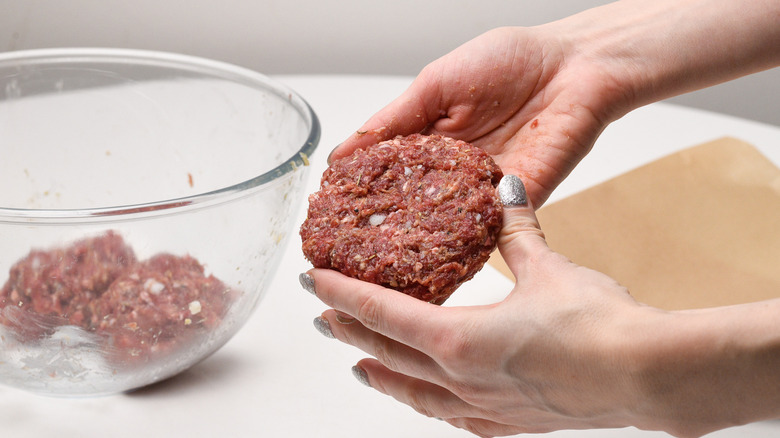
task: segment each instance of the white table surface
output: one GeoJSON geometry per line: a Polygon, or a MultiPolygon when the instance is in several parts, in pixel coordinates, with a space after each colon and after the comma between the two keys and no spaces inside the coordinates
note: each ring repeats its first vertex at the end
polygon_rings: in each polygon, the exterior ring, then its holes
{"type": "MultiPolygon", "coordinates": [[[[296,276],[310,267],[301,254],[297,233],[293,233],[272,287],[247,325],[220,351],[188,371],[172,379],[134,393],[96,398],[66,399],[33,395],[11,388],[0,387],[0,436],[5,437],[308,437],[406,437],[451,438],[473,436],[439,421],[421,416],[408,407],[359,384],[351,375],[350,368],[364,354],[318,333],[311,322],[325,307],[300,287],[296,276]]],[[[728,135],[750,142],[780,166],[780,128],[707,112],[661,103],[638,109],[608,127],[590,154],[550,198],[551,202],[683,148],[728,135]]],[[[363,121],[406,88],[411,77],[279,76],[281,80],[300,93],[312,106],[322,121],[323,133],[318,152],[311,158],[312,170],[307,192],[315,191],[328,151],[360,126],[363,121]]],[[[457,305],[499,300],[511,287],[510,282],[487,265],[474,280],[463,286],[447,305],[457,305]]],[[[628,430],[562,431],[546,435],[555,438],[586,437],[635,438],[668,436],[659,432],[628,430]]],[[[765,422],[719,431],[710,437],[780,437],[780,422],[765,422]]],[[[303,202],[295,226],[304,220],[303,202]]]]}

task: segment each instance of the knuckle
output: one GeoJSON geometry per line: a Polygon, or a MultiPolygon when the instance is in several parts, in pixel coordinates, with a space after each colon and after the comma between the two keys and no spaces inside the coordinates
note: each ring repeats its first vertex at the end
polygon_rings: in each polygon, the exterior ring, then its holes
{"type": "Polygon", "coordinates": [[[365,327],[377,332],[379,330],[382,319],[382,309],[381,302],[376,295],[370,294],[358,304],[358,309],[355,316],[365,327]]]}
{"type": "Polygon", "coordinates": [[[347,344],[354,346],[359,345],[360,339],[356,332],[350,328],[346,327],[342,324],[335,324],[331,326],[334,334],[336,338],[347,344]]]}
{"type": "Polygon", "coordinates": [[[455,331],[447,334],[437,343],[438,347],[435,359],[446,372],[447,378],[443,385],[453,394],[470,405],[478,406],[483,403],[477,382],[473,378],[475,371],[481,373],[483,369],[475,369],[475,364],[484,364],[487,359],[471,338],[462,331],[455,331]]]}
{"type": "Polygon", "coordinates": [[[476,353],[474,342],[471,339],[463,330],[446,330],[441,332],[439,338],[436,343],[435,358],[440,365],[455,374],[459,374],[463,369],[463,367],[473,363],[470,359],[474,357],[476,353]]]}
{"type": "Polygon", "coordinates": [[[399,371],[399,369],[397,361],[389,340],[382,338],[382,340],[378,341],[373,347],[372,355],[387,368],[394,371],[399,371]]]}

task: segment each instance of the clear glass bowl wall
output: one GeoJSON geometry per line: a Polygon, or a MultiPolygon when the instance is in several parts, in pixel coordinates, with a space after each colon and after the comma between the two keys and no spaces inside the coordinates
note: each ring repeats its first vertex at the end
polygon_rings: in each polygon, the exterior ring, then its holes
{"type": "MultiPolygon", "coordinates": [[[[313,111],[297,93],[262,75],[230,65],[202,59],[164,53],[103,49],[61,49],[0,54],[0,188],[0,281],[6,291],[0,295],[0,383],[52,395],[92,395],[119,392],[156,382],[185,370],[218,349],[242,326],[266,291],[290,234],[296,229],[293,223],[308,172],[308,160],[319,140],[319,123],[313,111]],[[32,295],[56,294],[49,285],[46,293],[17,290],[12,301],[9,289],[11,270],[33,251],[53,251],[91,239],[99,239],[109,233],[120,236],[140,263],[162,253],[197,260],[207,277],[213,276],[231,290],[231,298],[216,327],[194,329],[202,302],[167,312],[173,316],[153,328],[125,322],[124,330],[160,330],[145,341],[144,354],[131,356],[111,333],[79,324],[65,311],[51,315],[33,311],[32,295]],[[31,337],[25,330],[31,326],[39,327],[31,337]]],[[[158,306],[157,297],[177,293],[153,282],[137,305],[158,306]]],[[[91,318],[110,318],[92,309],[91,318]]]]}

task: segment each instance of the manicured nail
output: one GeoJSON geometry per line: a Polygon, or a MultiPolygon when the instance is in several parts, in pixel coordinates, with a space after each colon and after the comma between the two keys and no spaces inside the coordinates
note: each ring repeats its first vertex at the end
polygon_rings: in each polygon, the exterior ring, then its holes
{"type": "Polygon", "coordinates": [[[499,197],[503,205],[507,207],[520,206],[526,206],[528,202],[525,188],[523,183],[520,178],[514,175],[505,175],[499,183],[498,188],[499,197]]]}
{"type": "Polygon", "coordinates": [[[314,280],[312,276],[307,273],[301,273],[299,276],[299,281],[303,288],[305,290],[313,295],[316,295],[314,284],[314,280]]]}
{"type": "Polygon", "coordinates": [[[366,371],[361,367],[356,365],[351,368],[353,375],[359,382],[368,387],[371,387],[366,371]]]}
{"type": "Polygon", "coordinates": [[[334,339],[335,337],[332,332],[329,322],[323,318],[318,316],[314,319],[313,323],[315,327],[320,333],[326,337],[334,339]]]}

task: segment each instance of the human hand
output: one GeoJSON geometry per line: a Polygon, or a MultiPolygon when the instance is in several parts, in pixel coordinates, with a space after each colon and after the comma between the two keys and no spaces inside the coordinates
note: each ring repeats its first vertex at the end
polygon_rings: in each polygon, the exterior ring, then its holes
{"type": "Polygon", "coordinates": [[[505,216],[498,247],[517,280],[512,292],[500,303],[469,307],[440,307],[382,287],[346,277],[336,271],[315,269],[301,276],[302,285],[332,308],[314,321],[322,332],[359,348],[375,358],[362,360],[353,370],[364,383],[407,404],[423,414],[439,418],[483,437],[568,429],[636,426],[641,429],[663,430],[678,436],[695,436],[739,424],[780,417],[780,395],[776,390],[780,375],[780,331],[776,330],[780,299],[721,308],[668,312],[634,302],[626,289],[607,276],[575,264],[547,247],[530,203],[524,203],[525,195],[518,179],[508,175],[499,185],[505,216]]]}
{"type": "Polygon", "coordinates": [[[473,143],[489,152],[506,174],[516,174],[525,181],[530,201],[540,208],[552,191],[587,153],[608,124],[642,105],[780,65],[780,28],[777,24],[780,4],[777,0],[746,0],[742,2],[724,2],[716,0],[624,0],[588,10],[564,19],[531,28],[508,27],[492,30],[468,42],[425,67],[405,92],[377,113],[332,152],[330,159],[340,158],[359,148],[400,135],[420,132],[441,134],[473,143]]]}
{"type": "MultiPolygon", "coordinates": [[[[514,289],[504,301],[491,305],[471,307],[439,307],[381,287],[346,277],[336,271],[315,269],[302,276],[302,282],[316,292],[316,296],[336,310],[325,311],[317,323],[326,325],[337,339],[359,348],[376,358],[363,360],[358,365],[370,386],[407,404],[425,415],[436,417],[482,436],[508,435],[523,432],[542,432],[566,428],[616,427],[629,424],[628,412],[635,408],[628,361],[621,355],[621,347],[629,341],[624,327],[643,309],[628,295],[626,290],[604,275],[575,265],[548,249],[531,208],[520,191],[501,198],[520,200],[521,205],[505,206],[505,223],[499,242],[502,253],[518,280],[514,289]]],[[[501,187],[506,187],[513,177],[505,177],[501,187]]]]}
{"type": "Polygon", "coordinates": [[[572,62],[572,55],[558,38],[540,29],[504,28],[491,31],[465,44],[449,54],[428,65],[404,93],[372,117],[348,139],[333,151],[329,159],[341,158],[356,149],[400,135],[416,133],[439,134],[471,142],[489,152],[505,172],[519,175],[525,181],[530,198],[535,205],[540,206],[553,189],[588,151],[603,128],[617,113],[618,92],[609,87],[607,75],[593,64],[572,62]]]}

